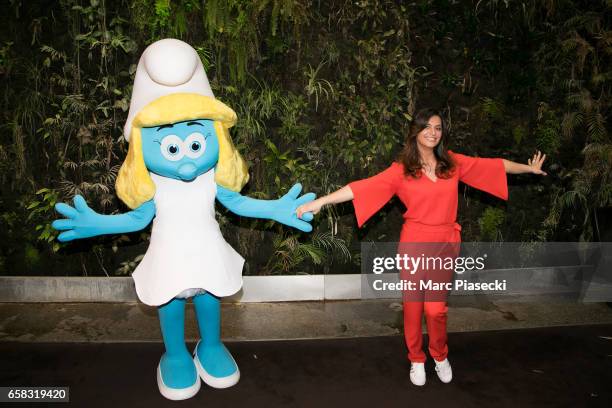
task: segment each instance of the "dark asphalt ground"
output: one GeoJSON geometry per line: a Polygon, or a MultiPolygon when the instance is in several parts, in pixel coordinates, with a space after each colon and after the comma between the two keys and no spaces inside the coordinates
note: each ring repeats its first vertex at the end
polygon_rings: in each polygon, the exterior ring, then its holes
{"type": "MultiPolygon", "coordinates": [[[[449,335],[450,359],[455,374],[452,384],[442,384],[437,378],[430,359],[427,365],[427,385],[415,388],[409,381],[409,364],[405,359],[405,348],[402,337],[266,342],[237,342],[228,344],[240,367],[242,378],[234,388],[217,390],[204,386],[194,398],[180,402],[167,401],[158,393],[155,372],[163,347],[162,343],[99,343],[83,344],[0,343],[0,386],[69,386],[71,403],[48,404],[51,406],[98,407],[275,407],[286,406],[311,407],[612,407],[612,325],[603,325],[488,332],[454,333],[449,335]]],[[[9,404],[21,407],[45,404],[9,404]]]]}

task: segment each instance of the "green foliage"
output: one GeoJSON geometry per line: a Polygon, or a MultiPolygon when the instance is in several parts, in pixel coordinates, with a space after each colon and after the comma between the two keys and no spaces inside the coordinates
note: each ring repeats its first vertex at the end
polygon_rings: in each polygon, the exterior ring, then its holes
{"type": "Polygon", "coordinates": [[[501,126],[505,126],[507,118],[505,111],[507,111],[503,103],[496,99],[489,97],[483,97],[470,109],[473,114],[474,118],[479,124],[479,126],[476,130],[476,134],[482,134],[482,137],[490,136],[497,129],[501,126]]]}
{"type": "Polygon", "coordinates": [[[309,63],[304,73],[307,81],[304,89],[308,98],[314,97],[315,103],[315,113],[318,109],[319,97],[324,97],[327,99],[333,98],[334,94],[334,89],[330,82],[324,79],[318,77],[320,71],[324,64],[322,61],[315,69],[309,63]]]}
{"type": "Polygon", "coordinates": [[[6,74],[10,69],[10,65],[12,60],[10,56],[11,48],[15,42],[9,41],[5,41],[0,48],[0,74],[6,74]]]}
{"type": "Polygon", "coordinates": [[[34,269],[40,265],[41,259],[40,253],[37,248],[32,245],[27,243],[25,247],[24,254],[24,263],[26,267],[30,270],[34,269]]]}
{"type": "Polygon", "coordinates": [[[35,231],[39,232],[37,239],[51,245],[54,252],[57,252],[60,246],[59,242],[56,240],[58,233],[51,226],[49,219],[55,218],[55,213],[54,209],[55,205],[58,201],[58,192],[46,188],[36,191],[36,198],[29,203],[26,208],[29,212],[27,220],[35,224],[35,231]]]}
{"type": "Polygon", "coordinates": [[[551,41],[541,43],[536,56],[543,74],[540,80],[540,86],[550,98],[560,98],[556,108],[563,114],[560,121],[557,114],[544,120],[550,124],[546,127],[560,129],[563,139],[557,138],[557,147],[564,148],[572,147],[575,151],[582,151],[582,155],[573,154],[572,161],[568,160],[560,166],[561,185],[554,186],[549,213],[542,225],[541,238],[546,239],[560,232],[573,232],[582,240],[601,239],[598,216],[598,211],[611,205],[609,199],[612,188],[610,177],[611,171],[609,163],[611,144],[607,114],[610,110],[610,87],[611,81],[610,58],[612,48],[609,12],[609,3],[604,10],[598,9],[601,4],[586,12],[573,3],[564,12],[565,19],[552,20],[549,28],[551,41]],[[577,162],[573,157],[584,159],[577,162]]]}
{"type": "Polygon", "coordinates": [[[538,112],[538,122],[535,132],[536,144],[539,149],[550,154],[557,153],[562,141],[561,138],[561,132],[560,121],[557,117],[554,111],[551,110],[547,104],[541,102],[538,112]]]}
{"type": "Polygon", "coordinates": [[[557,188],[551,204],[551,209],[543,224],[543,229],[540,233],[545,239],[559,226],[565,211],[573,220],[576,218],[581,231],[579,237],[581,241],[589,241],[595,238],[600,242],[602,232],[599,225],[598,210],[612,206],[612,145],[590,144],[582,152],[584,159],[583,169],[569,173],[565,177],[569,184],[568,188],[557,188]]]}
{"type": "Polygon", "coordinates": [[[305,164],[301,163],[301,159],[292,157],[292,152],[289,150],[281,152],[273,142],[269,139],[265,139],[265,143],[269,151],[263,158],[263,162],[266,163],[266,166],[274,176],[274,184],[277,189],[281,190],[281,178],[284,174],[284,180],[288,177],[301,174],[305,174],[307,168],[305,164]]]}
{"type": "Polygon", "coordinates": [[[131,0],[132,20],[140,31],[147,34],[147,39],[152,41],[166,37],[171,37],[184,39],[188,33],[191,21],[190,15],[199,10],[201,5],[198,0],[131,0]]]}
{"type": "Polygon", "coordinates": [[[500,102],[493,99],[489,97],[485,97],[481,99],[481,103],[480,108],[484,117],[490,120],[495,121],[501,121],[504,117],[504,106],[500,102]]]}
{"type": "MultiPolygon", "coordinates": [[[[611,202],[609,121],[612,39],[609,8],[602,2],[534,2],[480,1],[467,8],[464,2],[372,0],[329,2],[287,0],[63,0],[59,2],[11,2],[0,32],[0,67],[4,140],[0,144],[0,180],[4,186],[0,220],[4,245],[0,255],[1,270],[14,265],[44,265],[46,259],[90,270],[129,274],[147,245],[148,233],[101,238],[70,245],[71,255],[57,244],[49,227],[55,201],[65,202],[80,192],[98,212],[126,212],[115,196],[114,181],[127,149],[121,138],[138,57],[147,44],[164,37],[177,37],[192,44],[201,58],[216,96],[235,110],[239,118],[231,137],[248,162],[251,179],[244,193],[253,197],[275,199],[297,181],[303,182],[305,190],[325,194],[357,178],[367,177],[388,166],[400,149],[415,110],[426,105],[442,108],[452,130],[449,147],[462,153],[525,162],[537,148],[549,154],[545,165],[551,175],[543,184],[540,179],[516,178],[522,186],[511,185],[511,200],[506,210],[490,207],[487,199],[468,188],[462,199],[464,239],[519,240],[526,236],[524,225],[542,226],[539,239],[598,239],[605,224],[599,215],[611,202]],[[548,195],[552,200],[547,209],[532,205],[548,195]],[[10,242],[24,242],[18,251],[10,242]]],[[[219,220],[225,236],[246,257],[248,274],[318,272],[333,261],[335,270],[352,272],[360,256],[350,244],[357,239],[377,239],[381,232],[370,226],[356,234],[349,206],[328,207],[314,222],[316,234],[303,235],[270,222],[238,218],[220,209],[219,220]]],[[[376,222],[382,230],[392,230],[398,220],[384,214],[376,222]]]]}
{"type": "Polygon", "coordinates": [[[567,97],[567,104],[570,110],[564,114],[562,124],[563,134],[567,139],[571,139],[577,133],[586,133],[588,142],[599,143],[607,141],[608,137],[604,115],[600,112],[601,106],[601,102],[593,99],[589,90],[583,88],[573,89],[573,91],[567,97]]]}
{"type": "Polygon", "coordinates": [[[320,265],[325,262],[329,262],[334,256],[345,262],[349,261],[351,257],[350,253],[345,241],[328,232],[324,233],[314,233],[310,243],[302,243],[297,236],[292,234],[286,235],[284,233],[280,234],[274,239],[273,246],[273,256],[269,258],[268,263],[264,269],[267,274],[285,274],[289,273],[306,260],[310,261],[316,265],[320,265]]]}
{"type": "Polygon", "coordinates": [[[463,79],[464,78],[459,75],[452,73],[446,72],[441,75],[441,83],[446,86],[452,88],[463,85],[463,79]]]}
{"type": "Polygon", "coordinates": [[[120,267],[116,269],[115,274],[122,276],[126,276],[131,274],[136,268],[142,259],[144,258],[144,254],[140,254],[129,260],[121,262],[120,267]]]}
{"type": "MultiPolygon", "coordinates": [[[[520,145],[527,135],[527,130],[521,125],[516,125],[512,130],[512,134],[514,141],[516,145],[520,145]]],[[[543,150],[546,151],[548,150],[543,150]]]]}
{"type": "Polygon", "coordinates": [[[501,228],[506,218],[506,214],[503,209],[491,207],[487,207],[479,219],[478,222],[480,229],[480,239],[483,241],[491,241],[495,242],[504,240],[503,239],[501,228]]]}
{"type": "Polygon", "coordinates": [[[261,59],[260,48],[266,34],[273,39],[277,37],[291,34],[299,40],[299,30],[289,31],[292,25],[297,28],[306,24],[309,17],[310,1],[286,0],[207,0],[203,6],[202,20],[205,31],[217,57],[215,65],[229,72],[231,81],[244,84],[249,72],[249,64],[253,61],[261,59]]]}

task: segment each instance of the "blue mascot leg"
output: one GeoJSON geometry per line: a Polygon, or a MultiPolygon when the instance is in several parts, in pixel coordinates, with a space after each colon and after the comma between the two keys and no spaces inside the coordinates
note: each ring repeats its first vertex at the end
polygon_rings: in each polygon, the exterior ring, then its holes
{"type": "Polygon", "coordinates": [[[240,372],[235,361],[220,339],[220,300],[210,293],[205,293],[193,297],[201,338],[196,347],[194,359],[198,372],[203,381],[210,386],[216,388],[226,388],[235,385],[238,381],[240,377],[240,372]]]}
{"type": "Polygon", "coordinates": [[[160,361],[157,371],[157,379],[160,392],[165,397],[172,400],[183,400],[193,396],[200,390],[200,383],[194,363],[186,346],[184,336],[185,304],[185,300],[177,298],[158,308],[161,329],[166,351],[160,361]]]}

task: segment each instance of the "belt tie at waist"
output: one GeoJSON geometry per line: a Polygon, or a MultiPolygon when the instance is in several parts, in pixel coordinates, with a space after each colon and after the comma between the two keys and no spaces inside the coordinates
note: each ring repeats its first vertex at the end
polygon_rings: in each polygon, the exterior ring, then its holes
{"type": "Polygon", "coordinates": [[[417,228],[423,231],[430,232],[444,232],[448,231],[453,230],[460,232],[462,230],[461,226],[457,223],[451,223],[434,225],[426,224],[415,221],[406,220],[404,223],[403,228],[417,228]]]}

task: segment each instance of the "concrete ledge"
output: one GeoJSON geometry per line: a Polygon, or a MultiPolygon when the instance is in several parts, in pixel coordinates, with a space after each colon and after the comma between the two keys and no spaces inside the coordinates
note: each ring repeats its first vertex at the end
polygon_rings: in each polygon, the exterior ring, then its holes
{"type": "MultiPolygon", "coordinates": [[[[0,277],[0,302],[7,303],[18,302],[101,302],[138,302],[133,280],[129,277],[0,277]]],[[[224,302],[235,303],[301,301],[352,299],[360,299],[360,274],[349,275],[302,275],[280,276],[243,276],[243,289],[235,295],[223,299],[224,302]]]]}
{"type": "MultiPolygon", "coordinates": [[[[373,275],[351,274],[337,275],[247,276],[243,277],[243,288],[236,294],[222,300],[227,303],[238,303],[338,300],[367,299],[395,299],[399,300],[400,296],[392,292],[384,293],[367,290],[369,280],[373,275]],[[362,283],[365,290],[362,294],[362,283]]],[[[0,302],[8,303],[15,302],[138,302],[132,277],[0,277],[0,302]]],[[[484,270],[480,272],[464,275],[472,281],[502,279],[511,276],[513,281],[508,293],[515,295],[539,295],[568,293],[583,302],[593,302],[612,301],[612,282],[608,281],[593,282],[580,280],[581,266],[569,266],[567,267],[484,270]]],[[[398,281],[397,274],[374,275],[389,282],[398,281]]],[[[461,291],[452,293],[454,297],[477,295],[481,293],[461,291]]]]}
{"type": "Polygon", "coordinates": [[[107,277],[0,277],[0,302],[136,302],[137,298],[132,278],[118,277],[111,278],[107,277]]]}
{"type": "MultiPolygon", "coordinates": [[[[8,303],[17,302],[112,302],[138,302],[133,280],[129,277],[0,277],[0,302],[8,303]]],[[[358,299],[361,295],[359,274],[350,274],[346,275],[302,275],[280,276],[243,276],[243,289],[235,295],[223,299],[224,302],[235,303],[299,301],[334,300],[358,299]]]]}

